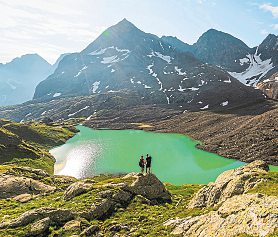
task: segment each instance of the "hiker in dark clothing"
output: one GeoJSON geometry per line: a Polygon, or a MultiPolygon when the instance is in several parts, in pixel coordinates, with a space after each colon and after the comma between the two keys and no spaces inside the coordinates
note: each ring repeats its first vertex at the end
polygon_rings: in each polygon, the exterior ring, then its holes
{"type": "Polygon", "coordinates": [[[139,161],[139,165],[141,168],[141,172],[143,173],[144,172],[145,162],[143,155],[142,155],[139,161]]]}
{"type": "Polygon", "coordinates": [[[149,156],[149,154],[147,154],[146,159],[146,173],[150,173],[151,165],[152,158],[153,157],[149,156]]]}

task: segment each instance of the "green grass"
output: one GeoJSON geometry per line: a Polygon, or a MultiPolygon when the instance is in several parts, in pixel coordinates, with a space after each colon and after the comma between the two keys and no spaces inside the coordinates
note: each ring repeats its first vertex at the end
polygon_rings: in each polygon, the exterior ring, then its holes
{"type": "MultiPolygon", "coordinates": [[[[173,195],[173,202],[170,204],[152,206],[146,205],[141,203],[138,198],[135,198],[126,209],[120,208],[108,219],[104,221],[100,221],[94,220],[89,223],[84,220],[84,228],[92,224],[97,224],[101,226],[101,230],[105,233],[105,236],[110,236],[109,228],[116,223],[124,223],[128,224],[129,228],[136,228],[137,230],[133,236],[145,235],[154,237],[156,232],[159,236],[167,236],[170,232],[162,223],[173,217],[184,217],[190,215],[198,215],[207,212],[207,209],[197,209],[187,210],[186,206],[191,196],[200,189],[201,185],[192,185],[174,186],[167,183],[167,187],[173,195]]],[[[11,199],[0,200],[0,222],[10,220],[16,218],[20,215],[29,210],[44,207],[67,208],[79,213],[89,210],[93,204],[96,204],[101,201],[98,196],[98,192],[105,190],[113,190],[116,192],[119,188],[103,187],[103,185],[110,183],[117,183],[126,182],[131,183],[133,179],[126,179],[124,180],[119,177],[115,177],[104,175],[93,177],[95,182],[91,191],[76,197],[66,202],[62,197],[64,192],[61,190],[51,194],[41,195],[26,203],[19,203],[11,199]]],[[[0,230],[0,236],[24,236],[30,231],[30,226],[11,229],[0,230]]],[[[82,231],[66,231],[60,227],[52,227],[52,233],[48,236],[70,236],[70,235],[79,233],[82,231]]],[[[44,183],[53,184],[56,178],[50,177],[42,180],[44,183]]],[[[55,183],[58,187],[63,189],[76,180],[72,179],[65,187],[63,182],[59,183],[55,183]]]]}
{"type": "Polygon", "coordinates": [[[48,125],[37,123],[19,123],[11,122],[0,120],[0,164],[4,164],[22,166],[28,166],[34,168],[38,168],[43,169],[48,172],[52,174],[54,170],[54,158],[48,152],[50,148],[63,144],[77,132],[75,128],[70,126],[52,125],[48,125]]]}
{"type": "Polygon", "coordinates": [[[264,174],[260,174],[260,179],[261,177],[264,181],[255,186],[253,189],[249,190],[249,193],[260,193],[268,195],[277,196],[278,196],[278,172],[270,171],[264,174]]]}

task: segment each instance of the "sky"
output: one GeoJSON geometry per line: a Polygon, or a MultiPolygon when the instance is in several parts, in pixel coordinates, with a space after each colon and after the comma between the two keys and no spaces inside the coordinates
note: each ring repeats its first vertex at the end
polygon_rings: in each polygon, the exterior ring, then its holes
{"type": "Polygon", "coordinates": [[[187,43],[192,44],[208,29],[212,28],[229,33],[242,40],[250,47],[258,46],[269,33],[278,35],[278,0],[272,0],[158,0],[36,0],[0,0],[0,63],[5,63],[10,61],[14,58],[29,53],[37,53],[49,62],[53,64],[60,54],[65,53],[79,52],[95,39],[107,28],[126,18],[140,29],[146,32],[155,34],[159,36],[166,35],[175,36],[187,43]]]}

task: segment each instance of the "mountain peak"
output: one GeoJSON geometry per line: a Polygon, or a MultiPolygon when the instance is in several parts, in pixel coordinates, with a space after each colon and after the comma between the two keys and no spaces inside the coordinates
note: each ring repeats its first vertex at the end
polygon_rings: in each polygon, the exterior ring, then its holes
{"type": "Polygon", "coordinates": [[[138,28],[132,23],[125,18],[116,24],[108,28],[108,30],[118,30],[122,31],[122,30],[126,31],[127,30],[134,29],[138,30],[138,28]]]}

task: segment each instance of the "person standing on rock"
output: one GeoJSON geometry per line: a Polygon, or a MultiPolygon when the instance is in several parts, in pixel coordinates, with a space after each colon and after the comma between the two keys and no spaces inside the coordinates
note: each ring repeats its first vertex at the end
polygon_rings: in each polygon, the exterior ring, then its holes
{"type": "Polygon", "coordinates": [[[146,159],[146,173],[150,173],[151,167],[151,165],[152,157],[148,155],[150,154],[147,154],[146,159]]]}
{"type": "Polygon", "coordinates": [[[144,173],[145,163],[146,163],[142,154],[141,157],[139,161],[139,165],[141,169],[141,172],[144,173]]]}

